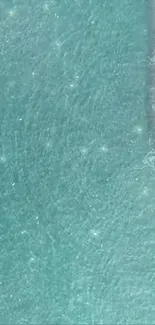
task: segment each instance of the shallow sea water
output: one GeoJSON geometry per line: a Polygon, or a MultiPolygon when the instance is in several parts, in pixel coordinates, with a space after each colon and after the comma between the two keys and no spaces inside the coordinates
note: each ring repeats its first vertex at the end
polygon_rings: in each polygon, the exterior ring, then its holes
{"type": "Polygon", "coordinates": [[[154,248],[155,204],[154,199],[155,177],[155,153],[149,148],[145,107],[147,32],[145,1],[126,0],[120,3],[116,0],[112,2],[91,0],[57,1],[35,1],[0,1],[0,162],[0,203],[1,207],[0,230],[1,259],[0,264],[0,324],[153,324],[155,317],[154,301],[155,293],[153,289],[154,277],[154,248]]]}

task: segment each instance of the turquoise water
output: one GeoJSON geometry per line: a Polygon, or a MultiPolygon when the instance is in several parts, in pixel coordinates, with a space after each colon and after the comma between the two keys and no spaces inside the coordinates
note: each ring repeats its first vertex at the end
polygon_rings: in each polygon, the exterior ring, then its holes
{"type": "Polygon", "coordinates": [[[0,235],[1,258],[0,263],[0,324],[153,324],[155,317],[154,267],[155,263],[154,254],[155,242],[154,238],[155,214],[154,189],[155,183],[154,157],[148,145],[147,123],[145,111],[147,33],[145,1],[125,0],[121,2],[97,0],[33,1],[0,1],[0,99],[1,104],[0,111],[1,130],[0,173],[1,178],[0,201],[1,206],[0,235]],[[148,152],[153,160],[148,160],[148,152]]]}

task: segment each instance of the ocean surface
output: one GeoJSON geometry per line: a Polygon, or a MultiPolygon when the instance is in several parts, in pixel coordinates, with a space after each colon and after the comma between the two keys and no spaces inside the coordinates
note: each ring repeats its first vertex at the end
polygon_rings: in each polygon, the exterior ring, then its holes
{"type": "Polygon", "coordinates": [[[154,288],[155,274],[155,153],[149,146],[145,103],[146,77],[147,29],[145,0],[110,1],[106,0],[31,0],[0,0],[0,324],[6,325],[21,324],[85,325],[120,324],[155,324],[155,292],[154,288]]]}

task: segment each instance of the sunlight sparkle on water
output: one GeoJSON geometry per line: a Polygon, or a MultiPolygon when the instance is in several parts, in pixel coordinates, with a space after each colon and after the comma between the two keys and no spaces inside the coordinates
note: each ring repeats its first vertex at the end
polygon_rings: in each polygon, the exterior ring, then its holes
{"type": "Polygon", "coordinates": [[[108,152],[108,150],[107,146],[102,146],[100,149],[101,152],[106,152],[104,153],[108,152]]]}
{"type": "Polygon", "coordinates": [[[143,130],[144,129],[140,126],[136,126],[133,131],[138,134],[142,134],[143,130]]]}
{"type": "Polygon", "coordinates": [[[12,10],[11,10],[8,12],[10,17],[14,17],[16,13],[16,10],[14,9],[12,10]]]}

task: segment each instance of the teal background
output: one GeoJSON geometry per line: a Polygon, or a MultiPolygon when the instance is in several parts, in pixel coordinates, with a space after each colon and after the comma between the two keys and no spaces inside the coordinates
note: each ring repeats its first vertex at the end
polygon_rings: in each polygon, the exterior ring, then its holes
{"type": "Polygon", "coordinates": [[[147,27],[145,1],[124,0],[120,1],[86,0],[42,1],[0,0],[0,177],[0,310],[0,324],[154,324],[155,316],[155,292],[154,288],[155,250],[155,202],[154,198],[155,178],[154,166],[145,164],[145,158],[149,151],[145,105],[146,77],[147,27]]]}

